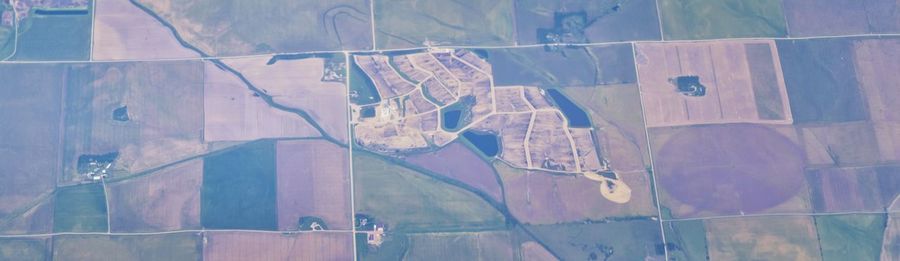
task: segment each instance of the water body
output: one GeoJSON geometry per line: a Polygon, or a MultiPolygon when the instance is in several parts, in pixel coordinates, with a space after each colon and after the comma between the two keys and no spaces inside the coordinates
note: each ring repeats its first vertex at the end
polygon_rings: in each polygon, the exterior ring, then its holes
{"type": "Polygon", "coordinates": [[[461,113],[462,115],[462,110],[458,109],[454,110],[452,110],[443,112],[443,127],[446,129],[451,129],[449,130],[457,129],[459,125],[460,119],[461,113]]]}
{"type": "Polygon", "coordinates": [[[37,9],[33,11],[37,15],[85,15],[89,14],[89,10],[87,9],[37,9]]]}
{"type": "Polygon", "coordinates": [[[554,102],[568,120],[570,127],[581,127],[585,128],[591,126],[590,118],[588,117],[587,113],[566,97],[562,93],[555,89],[547,89],[547,91],[551,97],[554,102]]]}
{"type": "Polygon", "coordinates": [[[356,94],[351,96],[351,102],[358,105],[365,105],[377,103],[381,101],[381,98],[374,83],[356,63],[353,59],[351,59],[350,78],[350,87],[351,94],[356,94]]]}
{"type": "Polygon", "coordinates": [[[468,125],[471,121],[471,108],[475,101],[475,96],[462,96],[459,101],[446,107],[441,111],[442,115],[442,128],[447,131],[456,131],[468,125]]]}
{"type": "Polygon", "coordinates": [[[130,119],[128,115],[128,113],[127,106],[123,106],[114,110],[112,116],[114,120],[119,121],[123,121],[121,122],[127,121],[130,119]]]}
{"type": "Polygon", "coordinates": [[[501,146],[498,138],[495,134],[487,132],[465,131],[462,136],[471,143],[480,151],[484,154],[489,157],[494,157],[498,155],[501,146]]]}

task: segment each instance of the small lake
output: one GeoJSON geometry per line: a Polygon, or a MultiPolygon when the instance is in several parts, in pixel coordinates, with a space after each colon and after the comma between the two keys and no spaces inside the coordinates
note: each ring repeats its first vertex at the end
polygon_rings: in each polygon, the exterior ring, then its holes
{"type": "Polygon", "coordinates": [[[586,128],[591,126],[590,118],[588,117],[587,113],[566,97],[562,93],[555,89],[547,89],[547,91],[555,103],[559,108],[568,120],[570,127],[579,127],[586,128]]]}
{"type": "Polygon", "coordinates": [[[460,117],[462,113],[462,110],[451,110],[443,112],[443,121],[443,125],[444,129],[453,130],[457,129],[459,126],[460,121],[460,117]]]}
{"type": "Polygon", "coordinates": [[[85,9],[35,9],[34,12],[37,15],[85,15],[89,14],[89,10],[85,9]]]}
{"type": "Polygon", "coordinates": [[[498,155],[500,149],[500,145],[499,138],[494,134],[487,132],[466,131],[461,135],[467,140],[471,143],[476,146],[476,148],[484,154],[489,157],[493,157],[498,155]]]}

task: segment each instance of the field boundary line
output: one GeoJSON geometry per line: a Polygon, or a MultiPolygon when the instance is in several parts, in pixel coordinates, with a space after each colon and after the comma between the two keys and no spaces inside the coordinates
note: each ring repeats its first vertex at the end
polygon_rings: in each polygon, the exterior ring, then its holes
{"type": "Polygon", "coordinates": [[[346,90],[347,128],[349,167],[349,181],[350,193],[349,191],[350,205],[351,225],[353,254],[354,260],[359,260],[357,248],[356,236],[355,207],[355,192],[353,172],[353,148],[352,125],[352,113],[350,105],[350,85],[351,61],[349,52],[344,52],[345,60],[345,80],[346,90]]]}
{"type": "Polygon", "coordinates": [[[763,37],[729,38],[696,39],[688,40],[641,40],[600,42],[592,43],[565,43],[543,44],[511,45],[488,45],[484,46],[476,45],[467,46],[463,45],[429,46],[402,48],[374,49],[360,50],[335,50],[290,52],[255,54],[231,56],[216,56],[194,57],[146,59],[89,60],[26,61],[0,61],[0,64],[5,63],[99,63],[134,62],[177,61],[214,60],[248,58],[269,57],[281,55],[300,55],[333,54],[349,53],[353,54],[362,53],[373,53],[415,51],[425,51],[433,49],[504,49],[527,48],[550,47],[590,47],[623,44],[662,43],[701,43],[723,41],[800,40],[833,39],[853,38],[882,37],[900,37],[900,33],[881,33],[877,34],[858,34],[819,36],[796,37],[763,37]]]}
{"type": "Polygon", "coordinates": [[[657,217],[659,222],[660,232],[663,244],[663,249],[665,260],[669,260],[669,256],[665,231],[661,208],[661,203],[658,192],[659,186],[656,181],[655,169],[649,133],[649,129],[646,125],[646,114],[642,90],[640,87],[640,77],[637,63],[636,44],[631,42],[632,56],[635,62],[634,61],[635,78],[638,91],[641,109],[642,123],[644,124],[644,128],[647,147],[647,152],[650,165],[650,169],[649,174],[652,180],[650,180],[657,212],[657,217]]]}
{"type": "Polygon", "coordinates": [[[81,235],[114,236],[140,236],[161,235],[187,233],[235,233],[253,233],[276,234],[286,234],[329,233],[353,233],[349,230],[336,230],[332,229],[328,230],[288,231],[253,230],[234,229],[188,229],[184,230],[179,230],[152,232],[63,232],[34,234],[8,234],[0,235],[0,238],[18,238],[41,237],[50,237],[70,235],[81,235]]]}
{"type": "Polygon", "coordinates": [[[92,0],[91,3],[92,4],[91,9],[91,26],[89,54],[89,60],[92,61],[94,60],[93,56],[94,46],[95,31],[96,25],[96,14],[97,10],[96,8],[97,4],[96,4],[98,0],[92,0]]]}
{"type": "Polygon", "coordinates": [[[836,212],[814,213],[767,213],[755,214],[733,215],[726,215],[702,217],[690,218],[677,218],[661,220],[664,222],[677,222],[684,221],[707,220],[721,219],[744,218],[771,217],[804,216],[825,216],[848,215],[878,215],[900,213],[900,210],[896,211],[858,211],[836,212]]]}
{"type": "Polygon", "coordinates": [[[654,2],[656,6],[656,12],[658,20],[658,26],[660,34],[660,41],[665,41],[665,33],[663,28],[663,24],[662,15],[661,16],[662,11],[660,8],[659,1],[663,1],[661,0],[654,0],[654,2]]]}
{"type": "Polygon", "coordinates": [[[377,51],[376,40],[376,30],[375,11],[375,7],[374,1],[376,0],[369,0],[370,14],[370,18],[371,32],[372,36],[371,37],[372,45],[371,50],[375,51],[376,49],[377,51]]]}

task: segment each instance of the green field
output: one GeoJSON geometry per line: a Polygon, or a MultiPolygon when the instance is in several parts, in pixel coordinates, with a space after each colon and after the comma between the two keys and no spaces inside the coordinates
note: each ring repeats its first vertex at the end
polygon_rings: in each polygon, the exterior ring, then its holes
{"type": "Polygon", "coordinates": [[[666,40],[733,38],[758,37],[770,37],[785,36],[787,32],[785,20],[780,0],[658,0],[660,12],[663,34],[666,40]]]}
{"type": "MultiPolygon", "coordinates": [[[[6,26],[0,26],[0,61],[6,58],[12,53],[15,43],[15,27],[11,25],[6,26]]],[[[11,11],[12,9],[10,5],[5,2],[0,2],[0,14],[3,10],[7,11],[11,11]]]]}
{"type": "Polygon", "coordinates": [[[178,234],[130,236],[84,235],[65,235],[54,238],[53,245],[53,252],[54,260],[78,261],[99,260],[201,260],[201,248],[200,237],[194,233],[180,233],[178,234]]]}
{"type": "Polygon", "coordinates": [[[447,184],[411,170],[385,161],[369,153],[354,151],[353,161],[356,213],[368,215],[387,223],[391,231],[457,231],[504,227],[504,217],[490,205],[473,193],[447,184]]]}
{"type": "Polygon", "coordinates": [[[699,220],[667,222],[664,227],[669,250],[669,256],[675,260],[708,260],[708,250],[706,232],[703,221],[699,220]]]}
{"type": "Polygon", "coordinates": [[[658,222],[651,220],[635,220],[633,221],[621,221],[606,223],[595,223],[591,224],[579,223],[574,223],[551,225],[527,226],[526,229],[530,230],[538,240],[544,244],[551,251],[565,260],[644,260],[656,258],[661,258],[662,253],[658,248],[662,243],[658,222]]]}
{"type": "Polygon", "coordinates": [[[91,43],[92,18],[91,13],[74,15],[39,15],[32,12],[28,18],[22,21],[20,25],[17,47],[13,59],[18,60],[89,60],[91,43]]]}
{"type": "Polygon", "coordinates": [[[424,46],[426,41],[433,45],[498,45],[511,44],[514,40],[514,29],[513,0],[438,1],[428,0],[423,1],[415,0],[385,0],[375,1],[376,39],[376,48],[398,48],[418,46],[424,46]]]}
{"type": "Polygon", "coordinates": [[[90,184],[62,187],[58,189],[54,202],[54,213],[53,220],[54,232],[103,232],[107,231],[107,212],[104,189],[101,183],[90,184]]]}
{"type": "Polygon", "coordinates": [[[406,260],[427,260],[437,257],[447,260],[513,260],[518,247],[512,244],[513,240],[507,231],[491,231],[489,232],[465,233],[441,234],[421,234],[409,235],[410,244],[409,248],[404,256],[406,260]]]}
{"type": "Polygon", "coordinates": [[[878,260],[881,252],[883,236],[886,220],[885,215],[842,215],[838,216],[821,216],[815,217],[821,250],[823,260],[878,260]]]}
{"type": "Polygon", "coordinates": [[[32,260],[36,261],[47,260],[46,253],[47,253],[46,249],[47,245],[45,240],[41,239],[21,238],[0,238],[0,260],[22,260],[20,261],[32,260]]]}
{"type": "Polygon", "coordinates": [[[243,145],[239,148],[205,158],[204,163],[203,184],[201,194],[201,223],[204,228],[227,229],[246,229],[277,230],[276,189],[275,152],[274,141],[259,141],[243,145]]]}

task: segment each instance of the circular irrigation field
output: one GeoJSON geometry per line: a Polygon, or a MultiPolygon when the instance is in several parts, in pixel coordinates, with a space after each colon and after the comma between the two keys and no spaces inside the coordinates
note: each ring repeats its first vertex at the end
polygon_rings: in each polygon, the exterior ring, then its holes
{"type": "Polygon", "coordinates": [[[656,155],[656,171],[660,179],[661,187],[673,198],[692,207],[695,212],[706,211],[723,214],[734,214],[740,212],[756,212],[773,207],[793,197],[802,187],[803,181],[804,155],[801,149],[787,137],[765,126],[748,124],[698,126],[679,129],[660,149],[656,155]]]}

